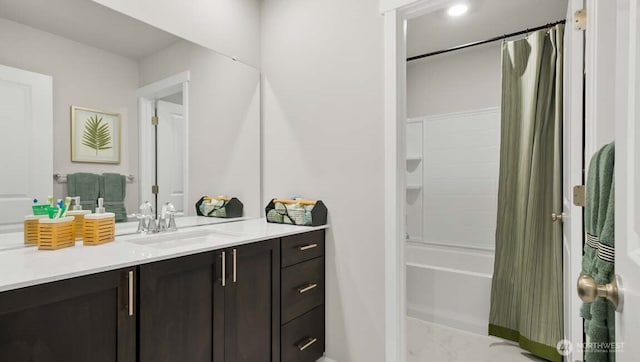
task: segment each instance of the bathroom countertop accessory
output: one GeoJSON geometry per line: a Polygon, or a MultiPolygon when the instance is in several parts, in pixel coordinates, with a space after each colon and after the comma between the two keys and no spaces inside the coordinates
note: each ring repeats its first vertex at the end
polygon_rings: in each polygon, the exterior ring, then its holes
{"type": "Polygon", "coordinates": [[[73,217],[66,217],[53,219],[45,218],[38,219],[38,250],[53,250],[75,246],[74,219],[73,217]]]}
{"type": "Polygon", "coordinates": [[[78,240],[82,239],[83,235],[83,231],[84,217],[89,214],[91,214],[91,210],[81,210],[83,209],[76,210],[72,209],[66,213],[67,216],[74,217],[75,239],[78,240]]]}
{"type": "Polygon", "coordinates": [[[37,245],[38,239],[38,230],[39,220],[43,218],[47,218],[49,216],[45,214],[46,215],[29,215],[25,216],[24,225],[24,245],[37,245]]]}
{"type": "Polygon", "coordinates": [[[305,226],[318,226],[325,225],[327,221],[327,208],[321,200],[308,200],[297,198],[295,199],[272,199],[265,209],[267,222],[274,223],[280,223],[305,226]]]}
{"type": "Polygon", "coordinates": [[[97,213],[95,214],[89,214],[84,216],[83,231],[83,245],[97,245],[107,243],[115,240],[115,213],[97,213]]]}
{"type": "Polygon", "coordinates": [[[98,206],[96,209],[95,213],[98,214],[104,214],[105,212],[104,203],[104,199],[102,198],[97,198],[98,206]]]}
{"type": "Polygon", "coordinates": [[[202,196],[196,204],[196,212],[198,216],[216,217],[227,218],[239,217],[243,216],[243,204],[237,197],[215,196],[216,197],[208,196],[202,196]]]}

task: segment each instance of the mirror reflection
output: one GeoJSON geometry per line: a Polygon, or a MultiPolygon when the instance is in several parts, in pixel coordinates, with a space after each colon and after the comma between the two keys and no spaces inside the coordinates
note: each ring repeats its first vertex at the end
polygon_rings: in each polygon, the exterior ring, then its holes
{"type": "Polygon", "coordinates": [[[0,130],[7,140],[0,145],[0,155],[6,175],[0,181],[0,231],[20,232],[25,215],[29,214],[35,198],[38,204],[47,204],[49,195],[55,200],[70,196],[79,196],[83,209],[95,210],[97,195],[105,196],[105,208],[118,211],[118,221],[134,221],[140,205],[146,201],[161,205],[171,201],[178,215],[195,215],[195,203],[202,195],[222,195],[238,197],[244,204],[245,216],[258,216],[260,208],[259,72],[251,67],[90,1],[82,0],[64,0],[53,2],[42,0],[0,1],[0,110],[0,130]],[[71,107],[90,110],[81,115],[71,107]]]}

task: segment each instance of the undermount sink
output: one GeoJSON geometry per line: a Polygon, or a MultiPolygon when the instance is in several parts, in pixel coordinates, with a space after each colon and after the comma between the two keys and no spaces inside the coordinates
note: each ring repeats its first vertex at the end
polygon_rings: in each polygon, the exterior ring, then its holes
{"type": "Polygon", "coordinates": [[[126,241],[139,245],[147,246],[159,249],[168,249],[204,243],[233,240],[240,237],[242,235],[204,229],[197,230],[193,230],[173,232],[165,232],[154,234],[140,234],[140,236],[126,241]]]}

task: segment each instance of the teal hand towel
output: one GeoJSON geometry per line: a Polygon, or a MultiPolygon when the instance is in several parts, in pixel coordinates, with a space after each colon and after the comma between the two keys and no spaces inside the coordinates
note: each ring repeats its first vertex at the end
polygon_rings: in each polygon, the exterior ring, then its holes
{"type": "Polygon", "coordinates": [[[124,175],[113,173],[102,173],[101,193],[101,197],[103,197],[105,202],[124,202],[126,195],[126,178],[124,175]]]}
{"type": "MultiPolygon", "coordinates": [[[[613,143],[605,146],[594,155],[589,166],[586,188],[585,224],[586,240],[582,265],[582,274],[591,276],[597,283],[602,284],[610,283],[614,277],[614,252],[615,248],[614,227],[614,162],[615,148],[613,143]]],[[[615,351],[600,347],[615,342],[615,324],[614,307],[608,300],[599,297],[592,303],[584,303],[581,309],[581,315],[585,320],[585,331],[591,343],[585,350],[585,361],[589,362],[600,361],[615,361],[615,351]]]]}
{"type": "Polygon", "coordinates": [[[127,214],[124,202],[126,195],[126,176],[114,173],[103,173],[101,177],[100,186],[100,197],[103,197],[105,210],[114,213],[116,222],[127,222],[127,214]]]}
{"type": "Polygon", "coordinates": [[[67,196],[72,197],[80,197],[80,203],[83,209],[94,211],[97,204],[97,200],[100,196],[100,176],[92,173],[76,173],[67,175],[67,196]]]}

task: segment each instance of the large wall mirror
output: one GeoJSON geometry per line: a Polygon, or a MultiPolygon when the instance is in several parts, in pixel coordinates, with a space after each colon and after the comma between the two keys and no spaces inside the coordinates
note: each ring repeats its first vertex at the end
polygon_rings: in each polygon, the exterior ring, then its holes
{"type": "MultiPolygon", "coordinates": [[[[69,175],[83,173],[124,175],[126,195],[122,201],[130,222],[143,201],[154,201],[152,185],[159,185],[158,204],[171,201],[183,215],[195,215],[195,203],[203,195],[224,195],[238,197],[244,204],[244,216],[260,216],[260,75],[258,70],[219,53],[175,36],[88,0],[0,0],[0,128],[5,139],[0,147],[0,157],[4,171],[0,183],[0,232],[20,231],[23,218],[30,213],[33,198],[45,202],[49,194],[58,199],[68,195],[69,175]],[[78,154],[90,142],[85,139],[86,124],[72,123],[73,106],[95,111],[102,124],[119,121],[119,130],[105,140],[100,138],[94,126],[94,141],[106,142],[105,151],[98,147],[94,154],[78,154]],[[157,116],[159,120],[156,133],[151,118],[157,116]],[[111,145],[119,149],[109,154],[111,145]]],[[[79,178],[73,177],[74,186],[79,178]]]]}

